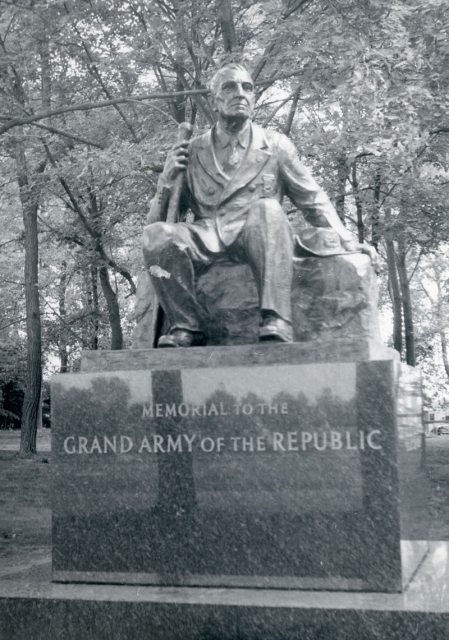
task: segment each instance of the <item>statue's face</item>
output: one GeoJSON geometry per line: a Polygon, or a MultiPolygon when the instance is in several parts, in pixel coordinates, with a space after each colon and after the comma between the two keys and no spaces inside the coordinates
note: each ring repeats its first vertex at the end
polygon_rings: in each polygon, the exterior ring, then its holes
{"type": "Polygon", "coordinates": [[[218,113],[219,117],[226,120],[233,119],[238,119],[245,120],[252,117],[255,99],[254,90],[254,85],[251,76],[246,72],[242,70],[232,69],[225,69],[219,77],[218,86],[215,93],[212,97],[212,106],[218,113]]]}

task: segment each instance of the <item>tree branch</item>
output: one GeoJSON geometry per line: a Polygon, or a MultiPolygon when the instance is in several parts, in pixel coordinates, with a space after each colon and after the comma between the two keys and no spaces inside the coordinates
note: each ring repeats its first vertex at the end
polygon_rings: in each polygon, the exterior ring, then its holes
{"type": "Polygon", "coordinates": [[[299,84],[293,95],[293,99],[292,103],[287,120],[283,133],[287,136],[289,136],[293,122],[294,117],[296,112],[299,99],[299,95],[301,87],[299,84]]]}
{"type": "Polygon", "coordinates": [[[300,0],[295,4],[294,4],[292,8],[287,10],[282,16],[283,21],[284,20],[286,19],[295,12],[302,7],[314,0],[300,0]]]}
{"type": "Polygon", "coordinates": [[[23,241],[23,236],[18,236],[17,238],[13,238],[0,244],[0,249],[6,245],[10,243],[15,242],[23,241]]]}
{"type": "MultiPolygon", "coordinates": [[[[79,205],[78,202],[64,178],[59,175],[59,180],[65,191],[72,205],[73,209],[81,220],[87,231],[95,242],[95,249],[104,261],[107,264],[117,272],[129,282],[131,293],[135,295],[136,287],[131,275],[127,270],[121,267],[111,258],[106,253],[101,242],[101,234],[92,227],[88,221],[86,216],[79,205]]],[[[46,143],[44,143],[45,150],[52,166],[56,168],[56,163],[46,143]]]]}
{"type": "Polygon", "coordinates": [[[10,121],[0,127],[0,135],[15,127],[30,124],[40,120],[67,113],[79,111],[85,111],[102,108],[124,103],[139,101],[170,98],[178,96],[204,95],[210,92],[207,88],[175,92],[168,92],[149,94],[132,98],[115,98],[107,101],[82,103],[58,108],[47,111],[18,118],[14,118],[7,116],[0,116],[1,119],[10,121]]]}
{"type": "MultiPolygon", "coordinates": [[[[14,117],[0,114],[0,120],[6,120],[5,124],[0,127],[0,136],[13,128],[30,124],[48,118],[68,113],[80,111],[86,111],[114,106],[116,104],[124,104],[130,102],[142,102],[147,100],[170,99],[176,97],[208,95],[209,91],[208,87],[198,89],[189,89],[182,91],[176,91],[172,92],[168,91],[142,95],[131,98],[127,97],[120,97],[105,101],[95,102],[87,102],[55,108],[50,110],[27,115],[20,117],[14,117]]],[[[268,80],[256,82],[256,86],[260,86],[270,84],[275,81],[289,78],[299,74],[301,70],[297,70],[288,74],[283,74],[277,75],[268,80]]]]}
{"type": "MultiPolygon", "coordinates": [[[[277,38],[272,43],[267,46],[258,64],[254,70],[252,74],[252,78],[255,83],[266,64],[269,59],[272,52],[278,43],[277,38]]],[[[291,15],[302,7],[309,3],[314,1],[312,0],[298,0],[298,2],[291,7],[286,10],[280,17],[279,22],[286,20],[291,15]]]]}
{"type": "Polygon", "coordinates": [[[414,275],[420,261],[420,260],[424,253],[424,249],[421,247],[419,254],[414,267],[408,279],[409,284],[410,283],[414,275]]]}
{"type": "Polygon", "coordinates": [[[98,148],[103,150],[105,148],[104,145],[99,144],[69,133],[52,126],[35,123],[31,123],[31,126],[37,127],[41,129],[46,130],[53,134],[62,136],[77,142],[98,148]]]}
{"type": "MultiPolygon", "coordinates": [[[[83,48],[86,54],[88,63],[87,64],[88,69],[91,74],[97,81],[100,85],[107,98],[111,100],[111,95],[104,81],[92,54],[90,46],[81,35],[76,25],[75,24],[74,29],[80,40],[83,48]]],[[[113,104],[114,107],[123,120],[131,134],[133,140],[136,144],[138,142],[138,138],[134,129],[124,113],[117,104],[113,104]]],[[[66,2],[63,2],[67,15],[71,15],[66,2]]]]}
{"type": "Polygon", "coordinates": [[[262,124],[262,127],[266,127],[280,109],[296,95],[300,88],[299,85],[288,97],[281,101],[281,103],[272,110],[272,111],[262,124]]]}

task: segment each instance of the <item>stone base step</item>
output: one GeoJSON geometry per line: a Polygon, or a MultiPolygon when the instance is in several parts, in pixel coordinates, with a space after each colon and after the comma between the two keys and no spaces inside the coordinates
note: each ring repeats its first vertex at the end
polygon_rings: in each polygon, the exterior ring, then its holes
{"type": "Polygon", "coordinates": [[[69,640],[136,640],[140,639],[163,640],[282,640],[287,639],[318,640],[442,640],[449,637],[449,577],[445,561],[448,557],[449,543],[431,541],[429,554],[414,576],[407,590],[401,594],[269,590],[265,589],[230,589],[179,587],[154,587],[83,584],[52,584],[50,552],[46,564],[41,559],[30,567],[29,558],[17,558],[18,573],[2,577],[0,584],[0,638],[7,640],[53,640],[60,637],[69,640]]]}

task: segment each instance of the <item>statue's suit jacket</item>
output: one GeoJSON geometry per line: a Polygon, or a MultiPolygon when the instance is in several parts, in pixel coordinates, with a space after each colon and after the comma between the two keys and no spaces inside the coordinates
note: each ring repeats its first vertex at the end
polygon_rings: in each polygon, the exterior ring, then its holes
{"type": "MultiPolygon", "coordinates": [[[[250,140],[244,158],[231,179],[227,179],[218,166],[214,151],[214,128],[192,140],[189,147],[190,156],[181,203],[181,214],[189,208],[194,214],[195,222],[191,225],[209,250],[214,252],[223,251],[234,242],[245,224],[250,207],[261,199],[271,198],[281,202],[285,194],[301,210],[307,220],[314,226],[333,227],[344,240],[353,240],[352,235],[343,225],[328,197],[315,181],[308,170],[300,161],[295,147],[285,135],[261,127],[252,123],[250,140]]],[[[163,218],[163,192],[167,187],[161,179],[150,210],[149,223],[163,218]]]]}

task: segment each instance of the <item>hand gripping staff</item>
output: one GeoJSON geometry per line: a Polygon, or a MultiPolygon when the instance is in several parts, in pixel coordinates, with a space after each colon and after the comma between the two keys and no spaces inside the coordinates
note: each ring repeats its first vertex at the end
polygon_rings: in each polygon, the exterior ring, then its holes
{"type": "MultiPolygon", "coordinates": [[[[180,199],[185,178],[185,173],[181,172],[175,179],[171,189],[171,193],[169,201],[167,216],[167,222],[171,223],[175,223],[179,221],[179,213],[180,199]]],[[[178,142],[187,142],[191,137],[193,132],[193,128],[191,124],[187,122],[184,122],[178,125],[178,142]]]]}

